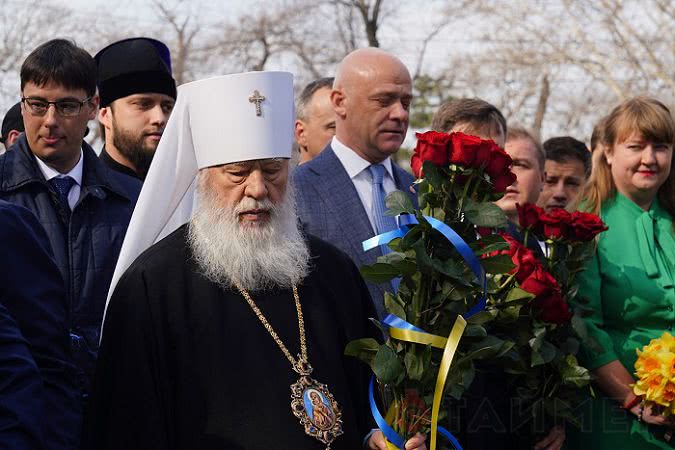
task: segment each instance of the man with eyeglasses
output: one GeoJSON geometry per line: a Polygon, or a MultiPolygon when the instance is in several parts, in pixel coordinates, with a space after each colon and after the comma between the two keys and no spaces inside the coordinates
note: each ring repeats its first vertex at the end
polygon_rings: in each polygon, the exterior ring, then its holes
{"type": "Polygon", "coordinates": [[[100,156],[101,160],[112,169],[144,181],[163,132],[176,100],[176,85],[171,73],[170,52],[166,45],[154,39],[146,38],[131,38],[116,42],[104,48],[94,57],[98,67],[97,81],[101,102],[98,116],[105,144],[100,156]]]}
{"type": "Polygon", "coordinates": [[[83,139],[88,121],[95,118],[99,99],[96,93],[96,65],[91,55],[68,40],[56,39],[41,45],[28,56],[21,67],[21,110],[26,134],[20,137],[11,150],[0,157],[0,198],[24,206],[36,215],[47,233],[65,285],[69,310],[68,323],[62,324],[70,331],[72,352],[78,369],[78,385],[86,394],[94,369],[101,323],[109,285],[127,227],[141,187],[138,180],[111,170],[102,163],[92,149],[83,139]]]}

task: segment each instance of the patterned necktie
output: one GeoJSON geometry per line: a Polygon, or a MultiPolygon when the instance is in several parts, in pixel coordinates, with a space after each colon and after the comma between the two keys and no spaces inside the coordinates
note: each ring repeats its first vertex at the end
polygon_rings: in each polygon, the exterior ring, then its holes
{"type": "Polygon", "coordinates": [[[56,177],[49,180],[50,183],[58,195],[58,199],[60,204],[64,210],[70,213],[71,211],[68,200],[68,195],[75,182],[73,178],[69,176],[63,177],[56,177]]]}

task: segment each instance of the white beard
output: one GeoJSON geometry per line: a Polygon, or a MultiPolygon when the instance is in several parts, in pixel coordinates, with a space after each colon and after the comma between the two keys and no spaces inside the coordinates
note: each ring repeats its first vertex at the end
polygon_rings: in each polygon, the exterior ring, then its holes
{"type": "Polygon", "coordinates": [[[198,180],[197,187],[198,202],[189,226],[188,241],[194,256],[204,276],[213,282],[226,287],[240,287],[253,291],[267,290],[274,287],[289,288],[300,283],[307,275],[309,268],[309,249],[299,229],[295,206],[295,199],[290,185],[283,201],[275,206],[267,199],[260,202],[246,197],[234,208],[224,208],[215,193],[198,180]],[[269,220],[265,224],[242,227],[239,221],[239,212],[258,208],[270,210],[269,220]]]}

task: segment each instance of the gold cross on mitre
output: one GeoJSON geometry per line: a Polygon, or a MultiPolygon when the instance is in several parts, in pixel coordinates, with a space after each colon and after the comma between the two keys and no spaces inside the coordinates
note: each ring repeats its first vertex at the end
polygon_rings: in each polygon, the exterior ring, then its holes
{"type": "Polygon", "coordinates": [[[255,103],[256,111],[256,116],[261,116],[262,114],[261,107],[261,103],[266,99],[265,96],[260,94],[258,90],[254,90],[253,95],[248,99],[250,103],[255,103]]]}

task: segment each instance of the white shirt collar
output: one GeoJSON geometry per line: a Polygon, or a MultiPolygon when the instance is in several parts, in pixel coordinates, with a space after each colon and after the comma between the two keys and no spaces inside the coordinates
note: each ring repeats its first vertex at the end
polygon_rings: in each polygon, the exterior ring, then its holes
{"type": "MultiPolygon", "coordinates": [[[[344,167],[351,179],[353,179],[369,167],[371,163],[363,158],[354,151],[338,140],[338,139],[335,135],[332,139],[331,146],[334,152],[344,167]]],[[[393,181],[393,169],[390,157],[388,157],[380,163],[385,167],[386,171],[393,181]]]]}
{"type": "Polygon", "coordinates": [[[37,163],[46,180],[48,181],[55,177],[62,176],[62,177],[69,176],[74,179],[78,186],[82,186],[83,162],[83,152],[81,148],[79,159],[77,163],[68,173],[62,174],[49,166],[36,156],[37,163]]]}

